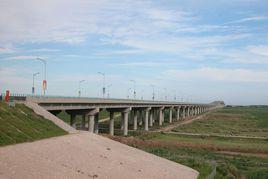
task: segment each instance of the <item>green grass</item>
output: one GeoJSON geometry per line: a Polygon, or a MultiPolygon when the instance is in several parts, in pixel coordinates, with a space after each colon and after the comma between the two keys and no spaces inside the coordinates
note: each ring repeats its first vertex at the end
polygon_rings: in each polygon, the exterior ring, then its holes
{"type": "Polygon", "coordinates": [[[182,142],[186,144],[191,143],[195,144],[196,146],[213,148],[216,150],[225,149],[223,150],[236,151],[246,152],[263,153],[268,153],[268,140],[262,139],[256,139],[234,138],[218,137],[196,136],[179,135],[175,134],[161,134],[157,133],[159,134],[151,134],[142,136],[141,138],[147,140],[165,142],[165,141],[178,142],[182,142]]]}
{"type": "Polygon", "coordinates": [[[264,179],[268,178],[268,160],[267,156],[268,152],[268,139],[257,139],[237,137],[238,138],[225,137],[229,135],[238,136],[267,137],[268,131],[268,106],[252,106],[250,107],[227,107],[210,113],[202,120],[195,121],[189,124],[183,126],[177,127],[174,131],[190,133],[205,134],[213,134],[210,136],[203,135],[199,136],[193,136],[178,134],[150,133],[135,133],[135,140],[131,143],[132,138],[129,138],[128,144],[154,154],[190,167],[200,172],[199,179],[206,178],[216,168],[216,174],[215,179],[243,178],[256,179],[264,179]],[[232,153],[223,153],[219,151],[232,152],[236,152],[236,154],[232,153]]]}
{"type": "Polygon", "coordinates": [[[251,106],[249,107],[228,107],[218,110],[207,115],[204,120],[199,120],[187,125],[183,125],[172,130],[174,131],[181,132],[193,133],[208,134],[227,135],[242,136],[267,137],[268,131],[268,106],[251,106]]]}
{"type": "Polygon", "coordinates": [[[222,178],[242,178],[244,175],[248,178],[253,178],[264,179],[268,178],[268,159],[262,158],[242,156],[240,155],[235,156],[223,154],[221,154],[207,150],[201,149],[196,149],[185,147],[174,148],[170,147],[148,147],[144,148],[140,148],[146,151],[179,163],[190,167],[200,172],[199,179],[206,178],[212,171],[214,164],[212,163],[216,163],[216,174],[215,178],[219,179],[222,178]]]}
{"type": "Polygon", "coordinates": [[[50,121],[45,119],[42,117],[37,115],[33,111],[22,104],[18,104],[14,107],[9,107],[5,102],[0,102],[0,146],[25,142],[33,141],[45,138],[62,135],[68,133],[63,130],[50,121]]]}
{"type": "Polygon", "coordinates": [[[235,151],[239,152],[244,150],[250,152],[257,153],[261,151],[267,154],[268,150],[268,141],[259,139],[237,139],[231,140],[227,138],[217,137],[207,137],[189,136],[158,133],[151,134],[145,134],[135,137],[143,141],[128,144],[138,148],[161,157],[171,160],[190,167],[200,172],[199,179],[205,179],[213,170],[216,163],[216,176],[213,178],[244,178],[242,177],[251,178],[258,178],[263,179],[268,177],[268,158],[240,155],[233,155],[220,153],[218,150],[235,151]],[[201,148],[206,146],[212,146],[212,148],[201,148]],[[191,145],[183,145],[186,143],[191,145]]]}

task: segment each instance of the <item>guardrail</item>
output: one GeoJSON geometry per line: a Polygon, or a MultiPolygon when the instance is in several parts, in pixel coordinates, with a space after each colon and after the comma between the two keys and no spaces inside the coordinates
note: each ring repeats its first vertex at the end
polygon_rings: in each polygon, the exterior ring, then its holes
{"type": "MultiPolygon", "coordinates": [[[[154,104],[168,104],[173,105],[171,104],[182,105],[204,105],[209,106],[209,104],[199,103],[180,102],[174,101],[166,101],[146,100],[130,99],[110,98],[105,98],[87,97],[83,97],[67,96],[63,96],[51,95],[47,96],[39,95],[23,94],[15,93],[11,93],[10,96],[13,97],[14,100],[21,101],[25,101],[27,98],[36,101],[45,101],[49,99],[54,99],[71,100],[80,100],[87,101],[85,100],[104,102],[112,102],[116,101],[116,103],[139,103],[143,104],[147,103],[154,104]]],[[[1,99],[4,100],[5,98],[5,93],[2,93],[1,95],[1,99]]]]}

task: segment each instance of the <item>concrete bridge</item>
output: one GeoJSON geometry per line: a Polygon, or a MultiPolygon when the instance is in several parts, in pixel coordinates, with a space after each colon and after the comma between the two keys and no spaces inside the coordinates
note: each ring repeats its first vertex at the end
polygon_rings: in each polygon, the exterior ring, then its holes
{"type": "Polygon", "coordinates": [[[157,122],[160,127],[165,122],[172,123],[173,121],[177,121],[190,116],[195,116],[217,108],[221,107],[225,104],[223,103],[216,102],[208,104],[190,103],[185,103],[162,101],[129,100],[121,99],[107,99],[93,98],[59,97],[43,97],[45,96],[35,97],[27,96],[26,100],[37,104],[45,109],[55,115],[59,114],[63,110],[67,112],[71,116],[70,125],[76,128],[76,117],[81,114],[82,120],[80,129],[84,130],[88,130],[90,132],[99,133],[99,115],[100,111],[104,110],[108,111],[110,115],[109,124],[109,131],[110,135],[114,135],[114,114],[117,112],[121,113],[121,129],[124,135],[128,135],[129,125],[130,121],[133,125],[133,130],[137,130],[138,122],[143,125],[145,132],[157,122]],[[164,111],[168,111],[168,119],[165,119],[164,111]]]}

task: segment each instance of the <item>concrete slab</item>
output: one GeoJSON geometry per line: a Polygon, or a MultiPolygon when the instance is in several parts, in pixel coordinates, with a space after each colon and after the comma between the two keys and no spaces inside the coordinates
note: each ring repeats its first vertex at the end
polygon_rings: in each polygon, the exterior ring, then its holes
{"type": "Polygon", "coordinates": [[[186,179],[197,178],[198,172],[190,168],[156,156],[97,135],[87,132],[78,132],[80,133],[70,134],[64,136],[46,139],[30,143],[25,143],[3,147],[0,148],[0,178],[17,178],[21,179],[26,178],[56,178],[54,179],[63,178],[111,178],[118,179],[135,178],[140,179],[145,178],[160,179],[176,179],[181,178],[186,179]]]}

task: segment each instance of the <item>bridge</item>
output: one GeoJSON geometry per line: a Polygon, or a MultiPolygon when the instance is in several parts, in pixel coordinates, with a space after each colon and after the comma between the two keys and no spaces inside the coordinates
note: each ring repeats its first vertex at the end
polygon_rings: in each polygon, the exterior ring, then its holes
{"type": "Polygon", "coordinates": [[[99,130],[99,113],[103,110],[109,111],[109,134],[114,136],[114,123],[115,113],[121,113],[121,129],[124,135],[128,135],[130,121],[133,126],[132,130],[137,130],[138,126],[138,122],[142,124],[144,130],[147,131],[157,122],[160,127],[165,122],[171,123],[191,116],[196,116],[214,109],[225,106],[223,102],[216,102],[208,104],[194,103],[185,103],[165,101],[155,101],[137,100],[115,99],[90,98],[76,97],[63,97],[41,96],[27,96],[22,100],[37,104],[54,115],[56,116],[62,111],[66,112],[71,116],[70,125],[74,128],[76,128],[77,116],[81,114],[82,118],[80,129],[89,131],[90,132],[98,134],[99,130]],[[164,111],[168,111],[168,119],[165,119],[164,111]]]}

